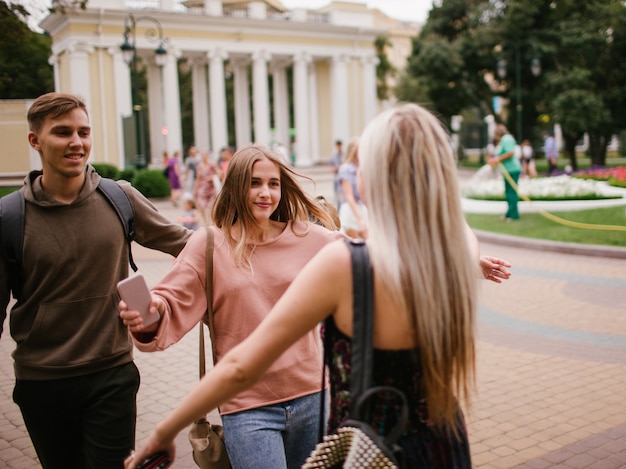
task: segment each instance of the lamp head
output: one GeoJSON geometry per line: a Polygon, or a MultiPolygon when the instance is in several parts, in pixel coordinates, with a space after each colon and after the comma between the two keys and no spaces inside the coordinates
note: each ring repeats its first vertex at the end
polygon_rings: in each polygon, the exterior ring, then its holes
{"type": "Polygon", "coordinates": [[[128,64],[129,64],[133,61],[135,53],[135,48],[128,40],[128,29],[124,34],[124,41],[120,48],[122,52],[123,56],[123,60],[128,64]]]}
{"type": "Polygon", "coordinates": [[[163,45],[162,41],[155,51],[155,61],[157,65],[157,66],[162,67],[165,65],[167,58],[167,52],[163,45]]]}

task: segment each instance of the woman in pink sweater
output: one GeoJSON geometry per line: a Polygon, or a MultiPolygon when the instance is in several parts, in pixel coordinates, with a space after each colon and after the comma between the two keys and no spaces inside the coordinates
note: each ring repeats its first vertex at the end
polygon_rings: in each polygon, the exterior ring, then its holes
{"type": "MultiPolygon", "coordinates": [[[[215,203],[212,216],[214,222],[213,295],[216,362],[254,331],[309,260],[327,244],[342,237],[327,213],[300,188],[294,172],[270,149],[256,145],[240,149],[232,159],[224,185],[215,203]],[[309,222],[309,214],[319,220],[323,226],[309,222]]],[[[312,330],[301,338],[273,364],[256,384],[222,403],[220,407],[226,445],[234,469],[263,468],[299,468],[317,443],[321,385],[322,354],[318,331],[312,330]]],[[[163,317],[159,323],[144,328],[135,318],[135,312],[123,312],[122,316],[133,334],[137,347],[144,352],[162,350],[175,343],[199,323],[207,310],[205,262],[206,230],[199,230],[191,238],[171,269],[152,291],[154,306],[163,317]]]]}

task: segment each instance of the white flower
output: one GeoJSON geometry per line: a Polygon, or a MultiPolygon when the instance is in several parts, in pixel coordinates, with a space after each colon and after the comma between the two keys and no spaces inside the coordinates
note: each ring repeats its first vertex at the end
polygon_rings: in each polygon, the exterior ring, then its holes
{"type": "MultiPolygon", "coordinates": [[[[575,178],[565,175],[541,178],[525,178],[518,181],[519,194],[534,200],[549,199],[607,198],[605,182],[575,178]]],[[[485,180],[472,180],[463,192],[464,197],[476,199],[485,199],[502,198],[504,194],[503,179],[502,176],[485,180]]]]}

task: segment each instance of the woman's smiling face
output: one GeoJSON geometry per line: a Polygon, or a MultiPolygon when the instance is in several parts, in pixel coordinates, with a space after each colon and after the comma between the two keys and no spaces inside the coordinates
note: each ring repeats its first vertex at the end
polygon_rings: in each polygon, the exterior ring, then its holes
{"type": "Polygon", "coordinates": [[[279,168],[273,162],[266,158],[262,158],[253,165],[252,170],[251,183],[248,192],[248,206],[256,221],[260,224],[264,224],[268,222],[272,213],[277,209],[281,198],[281,185],[279,168]]]}

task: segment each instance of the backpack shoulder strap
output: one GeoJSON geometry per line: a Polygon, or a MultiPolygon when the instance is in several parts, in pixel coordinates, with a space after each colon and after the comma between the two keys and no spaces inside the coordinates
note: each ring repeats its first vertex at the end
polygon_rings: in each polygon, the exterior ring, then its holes
{"type": "Polygon", "coordinates": [[[106,178],[101,178],[97,188],[98,190],[115,210],[123,226],[129,247],[129,263],[134,272],[138,270],[132,256],[131,244],[135,237],[134,225],[135,219],[134,210],[127,195],[124,191],[114,180],[106,178]]]}
{"type": "Polygon", "coordinates": [[[22,192],[19,190],[5,196],[0,199],[0,234],[2,243],[2,247],[7,264],[7,269],[9,276],[10,287],[13,293],[14,298],[18,298],[21,292],[21,285],[19,269],[22,262],[22,256],[24,229],[24,221],[25,201],[22,192]]]}

